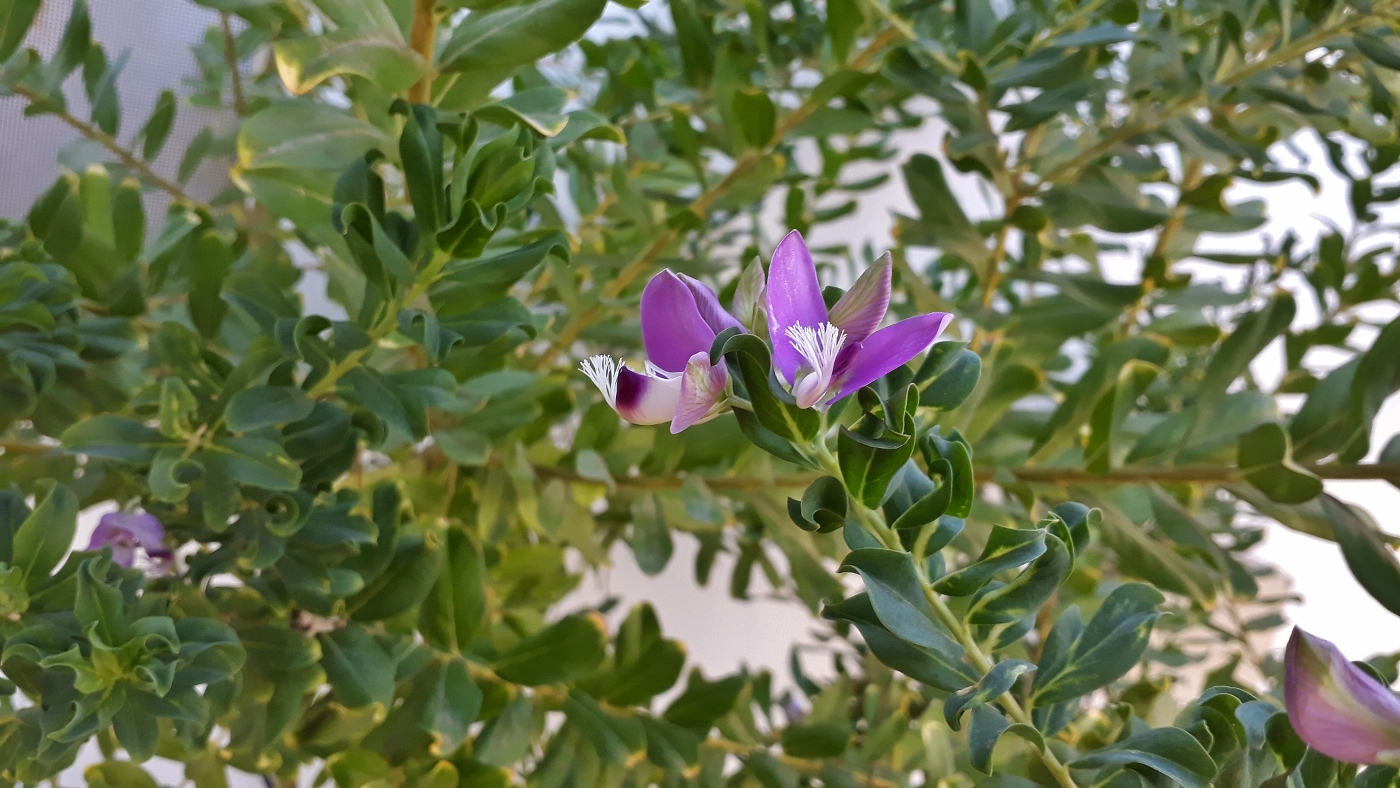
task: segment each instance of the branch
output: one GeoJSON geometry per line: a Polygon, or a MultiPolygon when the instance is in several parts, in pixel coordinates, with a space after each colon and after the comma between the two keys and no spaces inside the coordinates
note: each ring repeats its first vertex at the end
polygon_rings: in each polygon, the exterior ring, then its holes
{"type": "MultiPolygon", "coordinates": [[[[1236,466],[1131,467],[1096,473],[1079,468],[1031,467],[984,467],[974,469],[978,479],[992,480],[1001,472],[1009,473],[1019,481],[1028,483],[1057,484],[1221,483],[1244,482],[1243,472],[1236,466]]],[[[818,474],[804,473],[767,477],[745,476],[697,476],[710,490],[742,492],[775,489],[793,490],[803,488],[819,478],[818,474]]],[[[1400,463],[1384,463],[1353,465],[1330,463],[1326,464],[1302,464],[1303,468],[1323,479],[1400,481],[1400,463]]],[[[675,490],[685,487],[687,476],[634,476],[615,479],[618,489],[643,490],[675,490]]],[[[536,465],[536,475],[572,483],[605,484],[595,478],[588,478],[570,470],[554,466],[536,465]]]]}
{"type": "MultiPolygon", "coordinates": [[[[1244,481],[1243,470],[1234,466],[1180,466],[1159,468],[1149,467],[1121,468],[1102,473],[1095,473],[1077,468],[1057,468],[1023,467],[1004,469],[1023,482],[1065,484],[1126,484],[1156,482],[1179,483],[1226,483],[1244,481]]],[[[1323,479],[1342,480],[1379,480],[1400,482],[1400,463],[1380,463],[1356,465],[1330,463],[1326,464],[1302,464],[1303,468],[1323,479]]],[[[997,469],[979,469],[979,473],[994,474],[997,469]]]]}
{"type": "MultiPolygon", "coordinates": [[[[176,200],[206,211],[211,210],[209,205],[195,199],[185,192],[181,186],[158,175],[147,163],[136,157],[134,153],[120,145],[115,139],[94,125],[80,120],[65,110],[54,109],[49,112],[88,139],[98,143],[119,159],[124,166],[136,172],[151,184],[171,195],[176,200]]],[[[52,106],[48,99],[21,85],[10,86],[13,93],[25,97],[32,105],[52,106]]]]}
{"type": "MultiPolygon", "coordinates": [[[[1328,39],[1345,33],[1358,26],[1375,20],[1382,14],[1398,5],[1395,0],[1375,4],[1370,13],[1354,13],[1333,24],[1323,27],[1290,42],[1246,65],[1217,81],[1216,85],[1229,86],[1247,80],[1322,46],[1328,39]]],[[[1194,106],[1196,99],[1205,94],[1192,94],[1179,98],[1166,106],[1154,121],[1132,121],[1112,131],[1098,142],[1075,157],[1053,169],[1040,180],[1040,184],[1052,182],[1063,176],[1074,174],[1082,167],[1094,161],[1127,139],[1155,128],[1164,121],[1194,106]]]]}
{"type": "Polygon", "coordinates": [[[428,101],[435,72],[436,17],[434,11],[435,0],[415,0],[414,11],[410,33],[410,47],[424,59],[426,69],[421,79],[410,88],[408,99],[411,103],[424,103],[428,101]]]}
{"type": "Polygon", "coordinates": [[[241,74],[235,39],[230,26],[229,16],[227,12],[220,12],[220,20],[224,44],[224,52],[226,64],[230,76],[234,110],[237,116],[242,117],[246,115],[246,104],[241,79],[241,74]]]}
{"type": "MultiPolygon", "coordinates": [[[[537,360],[536,369],[547,367],[561,348],[569,346],[601,315],[605,302],[618,298],[635,279],[647,271],[671,244],[682,237],[682,230],[668,228],[629,261],[601,290],[594,304],[581,311],[564,325],[555,339],[537,360]]],[[[736,161],[734,168],[721,181],[698,196],[690,205],[690,210],[703,220],[716,202],[726,194],[781,142],[789,131],[825,105],[825,101],[815,102],[810,99],[779,121],[770,144],[750,152],[736,161]]],[[[902,34],[894,28],[886,28],[869,43],[848,65],[849,69],[860,70],[902,34]]]]}

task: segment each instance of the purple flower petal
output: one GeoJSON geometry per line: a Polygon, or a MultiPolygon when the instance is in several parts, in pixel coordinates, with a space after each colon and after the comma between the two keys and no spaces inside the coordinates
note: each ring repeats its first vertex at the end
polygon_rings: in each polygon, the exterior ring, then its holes
{"type": "Polygon", "coordinates": [[[1293,728],[1310,747],[1336,760],[1362,764],[1375,764],[1400,757],[1400,700],[1390,690],[1350,663],[1334,644],[1295,628],[1285,651],[1285,702],[1293,728]]]}
{"type": "Polygon", "coordinates": [[[716,335],[721,332],[731,327],[743,329],[741,323],[727,311],[722,306],[716,294],[710,287],[688,275],[681,274],[677,277],[685,284],[692,294],[698,310],[704,321],[716,335]]]}
{"type": "Polygon", "coordinates": [[[663,270],[650,280],[643,293],[640,308],[641,322],[644,344],[649,360],[659,368],[677,374],[684,370],[690,357],[701,350],[708,352],[717,333],[702,316],[690,287],[671,271],[663,270]]]}
{"type": "Polygon", "coordinates": [[[802,326],[814,328],[827,321],[827,312],[811,256],[800,234],[794,230],[787,235],[774,252],[770,266],[767,291],[768,325],[773,347],[775,364],[786,381],[793,382],[803,362],[802,355],[797,351],[787,333],[789,326],[802,326]]]}
{"type": "Polygon", "coordinates": [[[162,524],[155,516],[144,512],[130,513],[114,512],[103,516],[101,522],[109,522],[127,530],[148,553],[155,549],[159,549],[164,539],[165,531],[162,524]]]}
{"type": "Polygon", "coordinates": [[[643,375],[623,366],[617,375],[615,409],[621,417],[632,424],[647,425],[669,422],[675,415],[680,396],[681,382],[679,378],[669,379],[643,375]]]}
{"type": "Polygon", "coordinates": [[[876,261],[875,265],[863,272],[853,285],[830,310],[829,321],[846,333],[848,342],[855,343],[862,342],[878,328],[888,309],[891,293],[892,271],[892,257],[887,251],[876,261]]]}
{"type": "Polygon", "coordinates": [[[698,352],[691,358],[681,379],[680,397],[670,427],[671,433],[675,434],[708,418],[715,405],[722,399],[729,378],[724,364],[711,366],[708,352],[698,352]]]}
{"type": "Polygon", "coordinates": [[[111,549],[114,563],[129,569],[134,563],[136,544],[134,535],[113,518],[116,512],[102,517],[92,535],[87,550],[92,551],[100,551],[107,547],[111,549]]]}
{"type": "Polygon", "coordinates": [[[908,362],[931,345],[951,320],[953,315],[946,313],[930,313],[909,318],[874,332],[852,352],[844,353],[836,374],[839,390],[830,402],[846,397],[908,362]]]}

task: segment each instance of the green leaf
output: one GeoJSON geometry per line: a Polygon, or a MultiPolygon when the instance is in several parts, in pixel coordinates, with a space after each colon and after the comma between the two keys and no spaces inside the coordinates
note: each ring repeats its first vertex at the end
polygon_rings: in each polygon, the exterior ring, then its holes
{"type": "Polygon", "coordinates": [[[1106,767],[1135,765],[1149,768],[1169,778],[1185,788],[1209,788],[1217,772],[1216,764],[1197,740],[1189,733],[1178,728],[1159,728],[1138,734],[1112,745],[1079,757],[1067,764],[1071,769],[1098,769],[1106,767]]]}
{"type": "Polygon", "coordinates": [[[848,747],[852,733],[845,725],[819,722],[807,724],[801,723],[788,725],[782,732],[781,741],[784,753],[789,756],[797,758],[835,758],[841,756],[848,747]]]}
{"type": "Polygon", "coordinates": [[[731,712],[748,681],[742,674],[730,676],[713,682],[706,681],[698,668],[690,672],[685,691],[668,706],[663,716],[666,721],[683,728],[706,731],[716,720],[731,712]]]}
{"type": "Polygon", "coordinates": [[[234,482],[271,490],[293,491],[297,489],[301,478],[301,468],[288,457],[281,445],[271,440],[255,438],[218,437],[198,456],[206,468],[216,465],[234,482]]]}
{"type": "Polygon", "coordinates": [[[904,178],[911,197],[920,214],[918,222],[901,217],[896,233],[905,244],[938,246],[973,263],[980,263],[988,254],[983,238],[969,220],[947,182],[942,166],[938,160],[925,154],[915,154],[904,167],[904,178]]]}
{"type": "Polygon", "coordinates": [[[1287,504],[1301,504],[1322,494],[1323,485],[1320,478],[1293,462],[1289,435],[1280,424],[1264,423],[1239,437],[1238,462],[1242,473],[1248,481],[1275,502],[1287,504]]]}
{"type": "Polygon", "coordinates": [[[822,612],[823,617],[832,620],[849,621],[856,625],[864,641],[878,660],[887,666],[929,686],[948,692],[955,692],[975,682],[978,678],[960,658],[951,658],[934,650],[920,647],[898,637],[885,628],[876,614],[868,594],[862,593],[851,597],[836,605],[827,605],[822,612]]]}
{"type": "Polygon", "coordinates": [[[434,754],[447,755],[456,752],[469,737],[470,726],[475,722],[482,707],[483,692],[471,677],[467,662],[459,658],[451,658],[440,663],[434,672],[429,699],[423,711],[420,725],[434,737],[434,754]]]}
{"type": "MultiPolygon", "coordinates": [[[[514,93],[509,97],[482,107],[474,113],[475,117],[505,127],[519,123],[546,137],[556,137],[570,124],[575,122],[576,112],[565,117],[563,110],[568,97],[563,90],[553,87],[536,87],[514,93]]],[[[597,134],[596,127],[576,132],[575,139],[587,134],[597,134]]],[[[599,120],[599,126],[605,125],[605,121],[599,120]]]]}
{"type": "Polygon", "coordinates": [[[793,522],[804,530],[826,533],[842,528],[846,524],[848,504],[845,488],[840,480],[830,476],[821,476],[807,487],[800,501],[792,498],[788,498],[788,513],[793,522]]]}
{"type": "Polygon", "coordinates": [[[933,585],[934,590],[950,596],[969,596],[986,584],[999,572],[1029,563],[1046,552],[1046,531],[1042,529],[1020,529],[1001,526],[994,526],[983,550],[976,561],[937,580],[933,585]]]}
{"type": "Polygon", "coordinates": [[[535,2],[517,3],[471,14],[464,23],[458,26],[443,47],[438,58],[440,71],[445,74],[479,71],[491,71],[533,63],[542,57],[559,51],[580,38],[602,14],[606,0],[539,0],[535,2]]]}
{"type": "Polygon", "coordinates": [[[1353,37],[1353,43],[1360,52],[1375,63],[1391,70],[1400,70],[1400,51],[1381,37],[1366,33],[1355,33],[1353,37]]]}
{"type": "Polygon", "coordinates": [[[642,603],[635,606],[617,631],[611,675],[598,687],[597,694],[603,699],[618,706],[645,705],[652,697],[669,689],[680,676],[686,657],[685,647],[679,642],[663,638],[655,612],[649,604],[642,603]]]}
{"type": "Polygon", "coordinates": [[[152,161],[159,155],[173,126],[176,112],[176,98],[174,93],[168,89],[161,92],[149,118],[138,134],[142,142],[142,157],[147,161],[152,161]]]}
{"type": "Polygon", "coordinates": [[[94,633],[102,642],[110,646],[119,646],[127,642],[128,632],[124,612],[124,603],[121,590],[105,582],[104,576],[112,563],[99,557],[86,559],[79,568],[73,606],[73,612],[84,632],[94,633]]]}
{"type": "Polygon", "coordinates": [[[182,444],[169,441],[157,431],[137,421],[109,414],[97,414],[68,428],[60,437],[66,451],[77,454],[129,462],[149,462],[158,448],[165,446],[181,446],[182,444]]]}
{"type": "Polygon", "coordinates": [[[3,0],[0,4],[0,63],[8,60],[19,47],[33,22],[41,5],[41,0],[3,0]]]}
{"type": "Polygon", "coordinates": [[[444,552],[440,538],[433,532],[421,539],[409,538],[400,539],[386,570],[373,580],[367,580],[365,588],[345,602],[353,618],[362,621],[371,621],[389,618],[420,604],[433,591],[444,562],[444,552]]]}
{"type": "Polygon", "coordinates": [[[983,706],[1009,692],[1021,676],[1036,669],[1034,664],[1019,660],[1005,660],[998,663],[974,685],[956,693],[944,702],[944,715],[946,723],[954,730],[961,730],[961,718],[963,713],[983,706]]]}
{"type": "Polygon", "coordinates": [[[534,734],[534,719],[533,706],[529,696],[521,694],[507,704],[498,716],[489,722],[475,740],[473,748],[473,758],[482,763],[495,766],[508,766],[514,764],[529,751],[534,734]]]}
{"type": "Polygon", "coordinates": [[[1349,570],[1366,591],[1392,613],[1400,616],[1400,562],[1386,542],[1384,533],[1364,512],[1327,494],[1323,494],[1320,499],[1323,510],[1330,524],[1349,570]]]}
{"type": "Polygon", "coordinates": [[[1107,685],[1124,675],[1135,666],[1148,644],[1153,624],[1160,615],[1156,608],[1165,600],[1159,591],[1143,584],[1129,583],[1117,588],[1106,598],[1087,626],[1082,624],[1077,605],[1066,609],[1052,628],[1041,654],[1032,691],[1032,699],[1039,708],[1074,699],[1107,685]]]}
{"type": "MultiPolygon", "coordinates": [[[[436,126],[437,113],[433,108],[422,105],[411,105],[407,111],[407,119],[399,139],[399,148],[406,184],[414,211],[414,219],[420,229],[421,238],[431,238],[448,220],[443,178],[443,138],[436,126]]],[[[389,246],[376,245],[376,251],[393,252],[389,246]]]]}
{"type": "Polygon", "coordinates": [[[109,760],[104,762],[88,766],[82,774],[86,784],[92,788],[160,788],[160,784],[135,763],[123,760],[109,760]]]}
{"type": "Polygon", "coordinates": [[[594,667],[603,657],[605,623],[597,613],[569,616],[526,638],[497,658],[491,667],[504,680],[531,686],[563,682],[583,674],[594,667]]]}
{"type": "Polygon", "coordinates": [[[981,376],[982,364],[980,356],[966,348],[966,343],[956,342],[940,342],[935,344],[915,375],[914,381],[922,386],[926,380],[920,395],[920,405],[947,410],[957,408],[974,391],[981,376]]]}
{"type": "Polygon", "coordinates": [[[352,623],[329,634],[319,636],[323,655],[321,663],[338,702],[350,708],[358,708],[374,703],[381,704],[387,709],[392,703],[395,689],[393,661],[376,640],[359,624],[352,623]]]}
{"type": "Polygon", "coordinates": [[[828,0],[826,7],[826,22],[825,29],[827,37],[830,42],[832,55],[837,63],[846,63],[850,50],[864,20],[860,5],[854,0],[828,0]]]}
{"type": "Polygon", "coordinates": [[[647,575],[656,575],[663,571],[671,558],[674,548],[672,537],[665,521],[663,509],[659,496],[653,494],[637,498],[630,508],[632,519],[632,534],[629,540],[640,569],[647,575]]]}
{"type": "Polygon", "coordinates": [[[901,551],[863,547],[848,554],[838,571],[859,573],[865,583],[870,602],[880,623],[896,636],[915,645],[940,652],[954,660],[961,659],[962,649],[942,625],[937,621],[926,597],[911,554],[901,551]]]}
{"type": "Polygon", "coordinates": [[[1296,313],[1296,300],[1286,292],[1280,292],[1261,311],[1248,313],[1225,340],[1208,364],[1198,390],[1202,403],[1210,403],[1224,395],[1230,384],[1246,371],[1249,364],[1277,337],[1286,331],[1296,313]]]}
{"type": "Polygon", "coordinates": [[[326,33],[278,41],[273,48],[278,74],[292,95],[303,95],[327,79],[341,75],[352,75],[365,78],[387,93],[398,93],[412,86],[426,72],[426,65],[420,55],[412,50],[404,40],[395,24],[373,29],[351,30],[342,29],[326,33]]]}
{"type": "Polygon", "coordinates": [[[766,92],[758,89],[740,89],[733,94],[733,112],[741,134],[746,141],[755,148],[765,148],[772,139],[775,132],[776,120],[776,108],[766,92]]]}
{"type": "Polygon", "coordinates": [[[992,758],[996,745],[1004,733],[1012,733],[1023,739],[1042,752],[1046,746],[1042,734],[1033,726],[1020,723],[1010,724],[993,706],[981,705],[971,709],[971,723],[968,729],[968,750],[972,767],[986,774],[992,774],[992,758]]]}
{"type": "Polygon", "coordinates": [[[915,427],[912,416],[905,416],[902,433],[887,429],[882,420],[867,416],[858,427],[859,432],[841,426],[837,441],[837,458],[846,487],[854,497],[868,508],[879,507],[896,473],[902,468],[913,452],[915,427]]]}
{"type": "Polygon", "coordinates": [[[299,421],[310,416],[315,403],[299,388],[288,386],[259,386],[238,392],[229,401],[225,411],[225,421],[230,430],[236,432],[246,432],[268,426],[299,421]]]}
{"type": "Polygon", "coordinates": [[[52,571],[62,559],[73,542],[77,526],[78,499],[68,488],[50,479],[37,481],[36,503],[33,509],[16,530],[13,543],[13,566],[23,572],[26,588],[31,594],[46,584],[52,571]]]}
{"type": "Polygon", "coordinates": [[[135,703],[129,701],[118,709],[112,720],[113,730],[119,743],[134,763],[140,763],[150,759],[155,753],[159,735],[158,717],[141,708],[135,703]]]}
{"type": "Polygon", "coordinates": [[[487,572],[482,552],[472,537],[464,529],[452,528],[447,531],[445,564],[437,579],[436,587],[424,598],[420,619],[420,628],[428,641],[456,653],[471,652],[471,646],[485,614],[487,603],[487,572]]]}
{"type": "Polygon", "coordinates": [[[1021,620],[1037,612],[1068,578],[1073,565],[1073,556],[1069,547],[1059,537],[1049,532],[1047,524],[1045,538],[1046,551],[1011,582],[978,595],[968,609],[967,618],[970,623],[980,625],[1007,624],[1021,620]]]}
{"type": "Polygon", "coordinates": [[[1089,419],[1091,431],[1085,450],[1084,468],[1092,472],[1106,472],[1121,465],[1132,446],[1123,435],[1123,427],[1134,410],[1138,401],[1157,378],[1160,371],[1156,366],[1139,361],[1128,361],[1119,371],[1116,382],[1109,391],[1102,396],[1089,419]]]}

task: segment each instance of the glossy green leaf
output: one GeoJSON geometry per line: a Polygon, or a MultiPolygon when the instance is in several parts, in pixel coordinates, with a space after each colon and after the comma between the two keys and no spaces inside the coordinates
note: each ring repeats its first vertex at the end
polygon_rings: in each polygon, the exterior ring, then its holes
{"type": "Polygon", "coordinates": [[[807,487],[800,501],[792,498],[788,498],[788,512],[791,520],[801,529],[826,533],[842,528],[847,521],[848,499],[842,482],[834,477],[822,476],[807,487]]]}
{"type": "Polygon", "coordinates": [[[284,386],[253,387],[239,392],[230,399],[225,410],[225,420],[230,430],[237,432],[245,432],[268,426],[303,420],[311,414],[314,403],[301,389],[284,386]]]}
{"type": "Polygon", "coordinates": [[[492,668],[501,678],[529,686],[536,686],[561,682],[577,676],[592,668],[602,659],[606,623],[596,614],[569,616],[526,638],[499,656],[492,664],[492,668]]]}
{"type": "Polygon", "coordinates": [[[73,541],[76,530],[79,503],[77,497],[67,487],[52,480],[41,480],[37,486],[36,502],[33,509],[18,527],[13,536],[13,566],[23,573],[26,588],[32,592],[48,582],[50,574],[64,557],[73,541]]]}
{"type": "Polygon", "coordinates": [[[1087,625],[1083,624],[1077,607],[1071,607],[1062,613],[1052,629],[1042,651],[1032,690],[1032,698],[1037,705],[1049,705],[1073,699],[1108,685],[1128,672],[1137,662],[1148,644],[1153,624],[1160,615],[1157,608],[1164,600],[1160,592],[1146,585],[1131,583],[1118,587],[1104,600],[1087,625]]]}
{"type": "Polygon", "coordinates": [[[994,526],[987,542],[976,561],[937,580],[933,585],[934,590],[952,596],[969,596],[985,585],[999,572],[1029,563],[1046,552],[1046,532],[1041,529],[1020,529],[994,526]]]}
{"type": "Polygon", "coordinates": [[[1400,563],[1386,541],[1386,536],[1368,515],[1328,494],[1323,494],[1319,500],[1350,572],[1370,595],[1393,613],[1400,616],[1400,563]]]}
{"type": "Polygon", "coordinates": [[[362,625],[352,624],[319,638],[323,654],[322,665],[338,701],[351,708],[377,703],[389,708],[394,696],[393,666],[390,657],[362,625]]]}
{"type": "Polygon", "coordinates": [[[943,625],[938,622],[923,589],[923,582],[919,577],[911,555],[907,552],[873,548],[852,550],[843,562],[840,571],[856,571],[865,583],[870,602],[881,624],[897,636],[915,645],[935,650],[955,660],[961,656],[962,650],[943,625]]]}
{"type": "Polygon", "coordinates": [[[1034,664],[1019,660],[1005,660],[998,663],[974,685],[956,693],[944,703],[944,718],[951,729],[960,731],[962,714],[983,706],[1009,692],[1021,676],[1036,669],[1034,664]]]}
{"type": "Polygon", "coordinates": [[[959,342],[939,342],[934,345],[915,375],[915,381],[923,386],[920,398],[920,406],[949,410],[959,407],[975,389],[980,379],[982,368],[982,358],[959,342]]]}
{"type": "Polygon", "coordinates": [[[1069,576],[1073,563],[1073,556],[1069,547],[1047,527],[1044,539],[1046,551],[1010,582],[977,595],[968,609],[967,620],[974,624],[1006,624],[1021,620],[1035,613],[1050,599],[1069,576]]]}
{"type": "Polygon", "coordinates": [[[1134,735],[1108,747],[1075,759],[1068,764],[1069,768],[1086,769],[1133,765],[1146,767],[1163,775],[1185,788],[1208,788],[1217,772],[1217,767],[1200,743],[1186,731],[1176,728],[1159,728],[1134,735]]]}
{"type": "Polygon", "coordinates": [[[1303,503],[1316,497],[1323,491],[1321,479],[1293,462],[1288,433],[1277,423],[1265,423],[1239,437],[1238,460],[1241,471],[1248,481],[1275,502],[1289,504],[1303,503]]]}
{"type": "Polygon", "coordinates": [[[471,15],[465,23],[457,27],[439,53],[439,69],[444,73],[483,71],[523,65],[560,50],[580,38],[602,13],[604,4],[601,0],[545,0],[541,2],[509,4],[471,15]]]}
{"type": "Polygon", "coordinates": [[[835,605],[828,605],[821,611],[824,618],[853,623],[872,652],[883,664],[929,686],[948,692],[955,692],[976,682],[977,677],[960,658],[951,658],[935,650],[919,647],[894,635],[880,621],[867,594],[861,593],[835,605]]]}

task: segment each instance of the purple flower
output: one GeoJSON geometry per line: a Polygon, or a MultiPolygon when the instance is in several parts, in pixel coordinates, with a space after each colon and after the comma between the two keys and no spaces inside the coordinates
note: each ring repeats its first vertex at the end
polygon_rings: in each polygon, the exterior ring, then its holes
{"type": "Polygon", "coordinates": [[[708,355],[716,335],[729,327],[743,327],[721,306],[713,290],[691,277],[663,270],[648,283],[641,298],[641,324],[648,360],[645,374],[633,370],[607,355],[594,356],[582,362],[581,369],[597,386],[608,403],[622,418],[633,424],[658,424],[670,421],[672,434],[720,414],[729,377],[723,365],[711,366],[708,355]]]}
{"type": "Polygon", "coordinates": [[[774,362],[781,377],[790,387],[799,407],[827,406],[888,374],[928,348],[952,319],[949,313],[933,313],[915,316],[879,330],[888,308],[891,291],[892,262],[888,253],[859,277],[852,287],[828,312],[823,299],[812,258],[799,232],[793,231],[776,247],[770,267],[767,288],[768,326],[774,349],[774,362]]]}
{"type": "Polygon", "coordinates": [[[1285,702],[1293,728],[1311,748],[1333,759],[1350,763],[1400,765],[1400,701],[1390,689],[1347,660],[1334,644],[1295,628],[1288,643],[1285,654],[1285,702]]]}
{"type": "Polygon", "coordinates": [[[172,560],[173,552],[163,543],[165,532],[161,523],[153,514],[113,512],[102,516],[93,534],[87,549],[91,551],[99,551],[111,547],[114,562],[121,566],[129,568],[134,565],[137,547],[143,548],[147,556],[158,564],[165,564],[172,560]]]}

